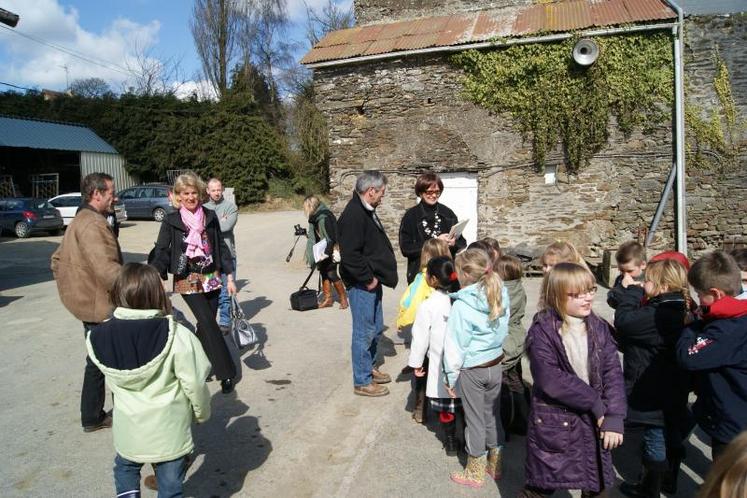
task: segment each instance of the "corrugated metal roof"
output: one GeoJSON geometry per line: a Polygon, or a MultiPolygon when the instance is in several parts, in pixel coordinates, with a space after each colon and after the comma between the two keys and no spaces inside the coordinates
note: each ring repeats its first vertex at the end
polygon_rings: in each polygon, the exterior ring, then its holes
{"type": "Polygon", "coordinates": [[[677,14],[661,0],[570,0],[493,10],[425,18],[352,28],[329,33],[302,58],[301,64],[310,64],[363,56],[435,47],[443,47],[488,41],[498,38],[519,37],[540,33],[573,31],[586,28],[674,19],[677,14]]]}
{"type": "Polygon", "coordinates": [[[116,150],[89,128],[82,125],[0,116],[0,146],[9,147],[56,150],[96,152],[117,154],[116,150]]]}

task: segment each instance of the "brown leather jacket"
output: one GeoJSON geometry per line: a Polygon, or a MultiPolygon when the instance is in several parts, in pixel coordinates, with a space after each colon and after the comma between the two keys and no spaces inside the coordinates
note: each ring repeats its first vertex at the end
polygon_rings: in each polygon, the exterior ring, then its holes
{"type": "Polygon", "coordinates": [[[121,250],[112,230],[105,217],[88,206],[81,209],[67,228],[62,243],[51,257],[51,267],[62,303],[75,317],[84,322],[99,323],[110,317],[113,308],[110,299],[109,293],[119,273],[122,263],[121,250]]]}

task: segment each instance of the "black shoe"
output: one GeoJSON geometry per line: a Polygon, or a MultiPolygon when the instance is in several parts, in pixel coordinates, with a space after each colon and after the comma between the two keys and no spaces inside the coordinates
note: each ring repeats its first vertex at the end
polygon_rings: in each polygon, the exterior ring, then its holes
{"type": "Polygon", "coordinates": [[[456,456],[458,453],[459,445],[458,440],[456,436],[456,425],[455,421],[448,422],[450,423],[443,424],[444,430],[444,448],[447,456],[456,456]]]}
{"type": "Polygon", "coordinates": [[[234,391],[234,384],[233,379],[225,379],[221,381],[221,389],[223,394],[228,394],[234,391]]]}
{"type": "Polygon", "coordinates": [[[113,420],[111,412],[108,412],[102,420],[98,423],[94,425],[83,426],[83,431],[86,433],[94,432],[103,429],[112,427],[113,420]]]}

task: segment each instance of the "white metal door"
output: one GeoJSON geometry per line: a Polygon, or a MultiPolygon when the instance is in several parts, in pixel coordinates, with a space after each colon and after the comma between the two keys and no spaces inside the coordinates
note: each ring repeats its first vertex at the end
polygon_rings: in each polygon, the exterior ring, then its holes
{"type": "Polygon", "coordinates": [[[444,185],[444,190],[439,200],[439,202],[453,210],[459,221],[466,219],[470,220],[465,229],[463,234],[468,244],[477,240],[477,220],[478,182],[477,175],[473,173],[460,172],[456,173],[439,173],[444,185]]]}

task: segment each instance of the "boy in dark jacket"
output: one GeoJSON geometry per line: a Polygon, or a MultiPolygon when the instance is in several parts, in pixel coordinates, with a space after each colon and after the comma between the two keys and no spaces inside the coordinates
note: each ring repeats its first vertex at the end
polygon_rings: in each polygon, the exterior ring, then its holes
{"type": "Polygon", "coordinates": [[[699,259],[693,266],[688,275],[689,284],[696,290],[700,303],[700,318],[684,330],[677,344],[677,360],[684,369],[698,372],[697,384],[699,388],[694,410],[698,424],[712,439],[712,449],[714,460],[718,457],[728,443],[747,427],[747,302],[735,299],[741,290],[740,271],[734,258],[722,251],[714,251],[699,259]]]}
{"type": "Polygon", "coordinates": [[[607,303],[611,308],[616,309],[621,298],[625,298],[620,295],[623,291],[621,285],[624,279],[629,282],[642,288],[644,273],[646,266],[646,252],[644,247],[638,242],[631,240],[621,244],[615,254],[619,274],[614,283],[612,289],[608,292],[607,303]]]}

